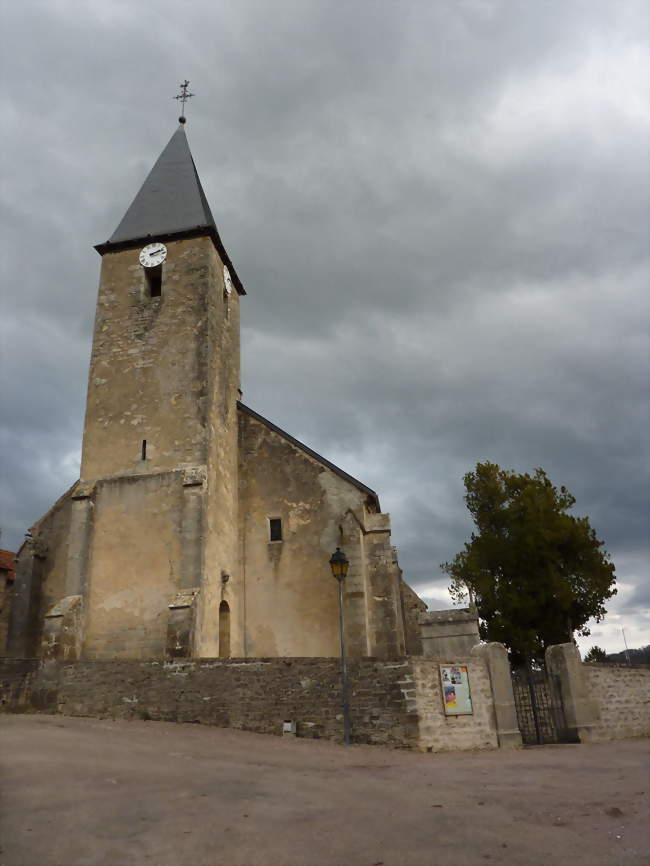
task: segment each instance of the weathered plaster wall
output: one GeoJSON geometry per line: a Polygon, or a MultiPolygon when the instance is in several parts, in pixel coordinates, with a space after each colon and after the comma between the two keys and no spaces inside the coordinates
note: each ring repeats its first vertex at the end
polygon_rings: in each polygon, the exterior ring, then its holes
{"type": "Polygon", "coordinates": [[[211,287],[206,299],[209,375],[209,386],[207,398],[208,438],[207,461],[207,497],[205,521],[205,543],[203,577],[198,603],[195,650],[198,656],[217,656],[221,653],[219,645],[219,606],[223,600],[228,603],[230,623],[230,650],[233,655],[244,655],[243,626],[243,577],[239,531],[238,444],[238,416],[237,403],[240,383],[239,296],[234,290],[229,296],[224,290],[223,265],[213,248],[209,257],[208,281],[211,287]]]}
{"type": "Polygon", "coordinates": [[[0,569],[0,656],[6,655],[7,639],[10,611],[13,598],[13,569],[11,579],[8,575],[8,570],[0,569]]]}
{"type": "Polygon", "coordinates": [[[96,485],[94,505],[94,527],[88,569],[84,658],[143,658],[164,656],[169,604],[180,586],[183,496],[182,473],[150,475],[105,480],[96,485]]]}
{"type": "MultiPolygon", "coordinates": [[[[341,542],[340,527],[349,509],[364,517],[364,494],[245,412],[240,412],[240,500],[241,532],[244,546],[246,635],[245,652],[247,656],[333,656],[339,652],[338,588],[327,563],[331,554],[341,542]],[[283,541],[270,542],[269,518],[282,519],[283,541]]],[[[360,555],[361,531],[356,523],[356,540],[346,539],[345,551],[352,565],[346,582],[347,616],[351,652],[367,654],[364,622],[362,634],[350,605],[350,596],[365,591],[360,555]]]]}
{"type": "MultiPolygon", "coordinates": [[[[208,724],[280,735],[284,719],[295,721],[299,737],[321,737],[340,741],[342,737],[339,660],[331,658],[265,659],[217,659],[176,662],[134,661],[46,663],[34,669],[33,665],[0,661],[0,701],[5,711],[46,711],[74,715],[119,718],[139,718],[208,724]]],[[[484,669],[473,660],[468,663],[476,714],[454,719],[444,717],[437,663],[429,659],[402,658],[393,660],[355,659],[350,661],[350,706],[353,742],[439,751],[496,747],[496,736],[490,727],[491,701],[484,669]]]]}
{"type": "Polygon", "coordinates": [[[403,579],[400,583],[400,589],[404,622],[405,640],[405,650],[408,655],[422,655],[423,651],[419,621],[419,614],[427,611],[427,606],[403,579]]]}
{"type": "Polygon", "coordinates": [[[424,655],[434,657],[457,657],[468,655],[474,646],[480,642],[478,615],[476,607],[421,612],[418,617],[421,637],[422,651],[424,655]]]}
{"type": "Polygon", "coordinates": [[[65,594],[68,554],[69,530],[71,518],[73,485],[31,529],[31,534],[19,551],[8,630],[7,655],[15,657],[35,656],[39,654],[45,612],[65,594]]]}
{"type": "Polygon", "coordinates": [[[8,625],[9,621],[9,614],[13,592],[13,584],[8,581],[0,574],[0,656],[6,655],[8,625]]]}
{"type": "Polygon", "coordinates": [[[344,586],[346,639],[350,655],[389,658],[405,654],[404,621],[400,589],[401,573],[391,541],[389,515],[378,513],[375,494],[337,471],[242,406],[240,413],[240,514],[245,582],[246,655],[328,655],[338,652],[338,586],[331,576],[328,560],[337,545],[343,548],[351,564],[344,586]],[[283,541],[270,541],[269,520],[279,517],[283,528],[283,541]]]}
{"type": "Polygon", "coordinates": [[[89,378],[81,473],[83,480],[166,470],[205,464],[207,455],[205,430],[208,395],[208,344],[207,295],[210,287],[209,274],[216,253],[210,238],[195,238],[167,242],[168,255],[163,265],[162,297],[148,297],[144,270],[138,262],[139,247],[103,255],[89,378]],[[147,441],[146,460],[142,460],[142,439],[147,441]]]}
{"type": "Polygon", "coordinates": [[[596,708],[595,721],[588,739],[598,741],[635,737],[650,736],[650,666],[630,666],[619,664],[596,664],[590,663],[582,665],[583,674],[586,680],[588,693],[596,708]]]}
{"type": "Polygon", "coordinates": [[[366,578],[366,593],[368,632],[368,655],[386,658],[404,654],[405,650],[404,614],[402,609],[401,580],[401,570],[398,565],[396,549],[391,545],[390,526],[390,515],[369,513],[364,516],[363,548],[366,578]]]}

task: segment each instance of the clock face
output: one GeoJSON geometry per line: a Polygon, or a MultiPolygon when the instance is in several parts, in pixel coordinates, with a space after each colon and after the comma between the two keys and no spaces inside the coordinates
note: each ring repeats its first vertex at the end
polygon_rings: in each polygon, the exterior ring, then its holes
{"type": "Polygon", "coordinates": [[[146,268],[159,266],[165,260],[167,253],[166,247],[161,242],[154,242],[144,247],[139,255],[139,260],[142,266],[146,268]]]}
{"type": "Polygon", "coordinates": [[[225,265],[223,270],[224,282],[224,288],[227,294],[230,295],[233,289],[232,280],[228,269],[225,265]]]}

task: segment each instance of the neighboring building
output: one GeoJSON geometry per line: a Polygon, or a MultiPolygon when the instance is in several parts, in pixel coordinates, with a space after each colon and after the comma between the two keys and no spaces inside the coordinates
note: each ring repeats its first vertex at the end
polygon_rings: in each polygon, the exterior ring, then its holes
{"type": "Polygon", "coordinates": [[[14,580],[15,576],[15,566],[16,554],[8,550],[0,549],[0,657],[5,651],[10,607],[14,580]]]}
{"type": "Polygon", "coordinates": [[[327,562],[337,545],[344,549],[352,564],[345,585],[346,629],[350,655],[388,657],[420,651],[417,617],[425,606],[403,582],[390,536],[390,516],[382,513],[376,493],[240,402],[239,305],[245,291],[221,240],[204,193],[181,124],[172,137],[110,240],[96,247],[102,259],[87,399],[80,478],[31,529],[20,551],[8,645],[10,655],[92,659],[235,656],[335,656],[339,653],[338,591],[327,562]]]}

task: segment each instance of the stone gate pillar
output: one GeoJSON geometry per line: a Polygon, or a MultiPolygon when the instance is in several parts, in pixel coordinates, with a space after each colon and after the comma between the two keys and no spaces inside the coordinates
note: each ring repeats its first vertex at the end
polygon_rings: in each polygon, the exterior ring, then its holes
{"type": "Polygon", "coordinates": [[[479,644],[473,647],[471,654],[484,659],[489,672],[495,715],[498,741],[501,748],[514,748],[523,746],[516,713],[511,674],[506,647],[497,641],[484,644],[479,644]]]}
{"type": "Polygon", "coordinates": [[[598,716],[597,707],[590,697],[579,651],[573,642],[547,647],[545,655],[547,673],[557,677],[566,725],[569,734],[574,734],[581,743],[591,740],[591,733],[598,716]]]}

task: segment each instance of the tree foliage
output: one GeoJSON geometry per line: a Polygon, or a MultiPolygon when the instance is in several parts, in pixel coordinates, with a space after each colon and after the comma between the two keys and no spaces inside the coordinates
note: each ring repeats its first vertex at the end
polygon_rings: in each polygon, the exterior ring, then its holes
{"type": "Polygon", "coordinates": [[[607,662],[607,655],[605,650],[598,646],[594,644],[589,650],[586,654],[584,658],[584,662],[607,662]]]}
{"type": "Polygon", "coordinates": [[[586,517],[579,518],[567,513],[575,503],[575,498],[563,487],[555,488],[542,469],[536,469],[532,475],[503,470],[497,465],[485,461],[465,475],[466,503],[476,527],[471,539],[450,563],[440,566],[452,579],[450,591],[457,602],[471,591],[481,619],[481,635],[484,639],[505,643],[515,660],[542,656],[546,646],[571,640],[574,631],[588,636],[587,621],[593,617],[598,621],[607,613],[603,603],[616,593],[614,566],[586,517]]]}

